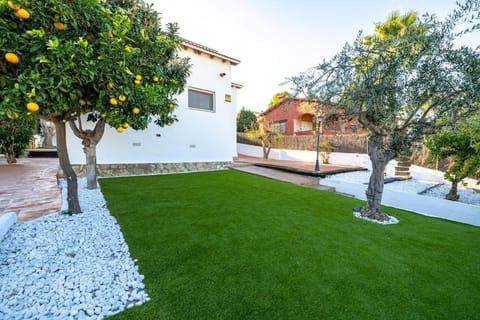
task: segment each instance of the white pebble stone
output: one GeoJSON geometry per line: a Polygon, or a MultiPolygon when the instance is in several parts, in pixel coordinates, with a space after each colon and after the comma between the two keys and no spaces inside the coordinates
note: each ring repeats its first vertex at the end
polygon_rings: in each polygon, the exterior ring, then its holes
{"type": "MultiPolygon", "coordinates": [[[[85,178],[79,178],[79,196],[83,213],[71,216],[55,213],[30,222],[14,225],[0,243],[0,260],[2,264],[0,271],[2,282],[0,286],[0,319],[99,319],[119,312],[132,305],[139,305],[149,299],[144,289],[143,276],[139,274],[137,266],[130,256],[128,249],[116,220],[107,210],[100,190],[87,190],[85,178]]],[[[63,191],[63,198],[65,203],[66,195],[63,191]]],[[[62,181],[64,192],[66,187],[62,181]]]]}

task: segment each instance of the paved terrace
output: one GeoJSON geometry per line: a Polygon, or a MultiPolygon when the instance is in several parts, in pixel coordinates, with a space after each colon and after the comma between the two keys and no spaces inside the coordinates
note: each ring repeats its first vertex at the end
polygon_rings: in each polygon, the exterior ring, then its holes
{"type": "Polygon", "coordinates": [[[18,221],[28,221],[50,213],[59,211],[61,206],[61,201],[60,188],[58,187],[56,175],[58,166],[58,159],[54,158],[19,158],[17,164],[7,164],[5,158],[0,158],[0,215],[10,212],[16,212],[18,221]]]}

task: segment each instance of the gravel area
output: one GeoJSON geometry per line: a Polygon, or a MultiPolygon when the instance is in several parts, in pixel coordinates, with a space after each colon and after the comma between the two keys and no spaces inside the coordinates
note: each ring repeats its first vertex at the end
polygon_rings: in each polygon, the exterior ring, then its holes
{"type": "MultiPolygon", "coordinates": [[[[433,197],[444,199],[450,188],[450,182],[432,176],[431,179],[426,178],[424,173],[421,179],[417,179],[413,173],[412,175],[412,179],[401,181],[397,181],[385,184],[384,187],[387,190],[400,191],[400,192],[420,194],[422,191],[429,190],[423,194],[424,196],[433,197]]],[[[371,171],[357,171],[355,172],[344,173],[327,176],[325,179],[336,181],[342,181],[356,183],[368,184],[369,178],[371,174],[371,171]]],[[[480,192],[470,189],[463,188],[459,185],[458,193],[460,196],[459,202],[480,206],[480,192]]],[[[386,176],[387,178],[391,176],[386,176]]]]}
{"type": "Polygon", "coordinates": [[[107,210],[103,196],[99,190],[86,190],[86,179],[79,178],[79,196],[83,213],[78,215],[55,213],[30,222],[15,224],[0,243],[0,319],[101,319],[130,307],[141,304],[149,299],[143,283],[143,275],[139,274],[137,266],[130,256],[128,247],[116,221],[107,210]]]}

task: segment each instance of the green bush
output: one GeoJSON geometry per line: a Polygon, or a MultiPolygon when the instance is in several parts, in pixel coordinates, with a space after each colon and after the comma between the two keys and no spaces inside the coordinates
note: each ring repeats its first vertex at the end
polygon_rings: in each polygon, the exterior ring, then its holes
{"type": "Polygon", "coordinates": [[[237,115],[237,132],[246,132],[252,125],[253,124],[257,122],[257,118],[254,112],[246,109],[243,107],[237,115]]]}
{"type": "Polygon", "coordinates": [[[12,115],[7,113],[6,117],[0,117],[0,153],[4,153],[8,163],[16,163],[16,158],[18,158],[29,144],[33,134],[33,131],[36,125],[36,121],[32,116],[20,117],[16,114],[12,115]]]}

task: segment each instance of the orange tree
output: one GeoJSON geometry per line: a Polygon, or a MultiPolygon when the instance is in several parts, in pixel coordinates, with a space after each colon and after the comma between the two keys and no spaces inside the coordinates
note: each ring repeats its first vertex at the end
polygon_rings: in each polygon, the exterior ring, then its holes
{"type": "Polygon", "coordinates": [[[175,95],[182,91],[189,72],[188,60],[178,58],[178,49],[181,40],[177,36],[177,26],[169,24],[165,30],[161,30],[158,14],[140,0],[74,0],[66,2],[58,0],[34,1],[19,0],[15,2],[0,0],[0,46],[1,50],[0,65],[0,117],[16,112],[21,116],[32,114],[36,117],[50,121],[55,125],[60,165],[65,175],[68,187],[68,209],[70,213],[81,213],[77,192],[77,178],[68,158],[66,138],[66,123],[70,122],[74,132],[83,139],[84,150],[89,158],[100,138],[105,124],[112,126],[120,133],[128,128],[143,129],[152,121],[161,126],[177,121],[174,113],[175,95]],[[95,130],[85,130],[81,124],[82,119],[96,122],[95,130]]]}

